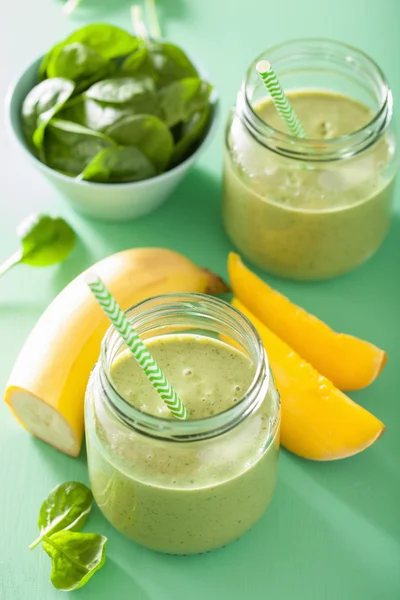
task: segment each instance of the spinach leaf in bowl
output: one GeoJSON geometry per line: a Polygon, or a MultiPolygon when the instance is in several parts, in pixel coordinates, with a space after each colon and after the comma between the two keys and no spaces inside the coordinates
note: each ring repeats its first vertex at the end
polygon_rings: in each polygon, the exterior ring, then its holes
{"type": "Polygon", "coordinates": [[[48,166],[59,171],[76,175],[80,174],[99,152],[104,149],[115,145],[112,139],[101,133],[93,131],[78,124],[58,119],[52,119],[49,123],[46,129],[44,141],[44,147],[45,161],[48,166]]]}
{"type": "Polygon", "coordinates": [[[109,59],[121,57],[135,51],[140,44],[140,40],[127,32],[117,27],[106,24],[90,24],[74,32],[66,39],[65,43],[69,44],[77,42],[89,47],[93,49],[105,59],[109,59]]]}
{"type": "Polygon", "coordinates": [[[150,178],[157,174],[154,166],[141,151],[134,147],[126,146],[118,146],[120,147],[108,148],[103,150],[97,154],[79,176],[78,179],[89,181],[104,183],[120,183],[138,181],[150,178]]]}
{"type": "Polygon", "coordinates": [[[144,40],[140,40],[140,44],[134,52],[129,54],[121,63],[120,68],[121,75],[126,76],[136,76],[140,75],[140,68],[146,59],[148,54],[147,45],[144,40]]]}
{"type": "Polygon", "coordinates": [[[79,43],[84,45],[90,48],[107,60],[124,56],[129,54],[135,51],[141,43],[139,39],[131,35],[127,32],[115,26],[104,24],[90,24],[74,32],[62,42],[55,45],[45,56],[39,68],[39,76],[41,80],[51,75],[48,74],[48,66],[52,58],[62,47],[70,44],[79,43]]]}
{"type": "Polygon", "coordinates": [[[134,146],[140,150],[150,161],[156,168],[159,173],[164,171],[171,158],[174,146],[174,142],[172,134],[166,124],[156,117],[152,115],[132,115],[121,119],[106,129],[105,133],[119,144],[126,146],[134,146]]]}
{"type": "Polygon", "coordinates": [[[123,63],[121,68],[125,73],[148,75],[153,79],[157,87],[161,88],[173,82],[184,78],[193,77],[198,77],[198,72],[183,50],[177,46],[168,42],[148,42],[146,45],[146,52],[141,55],[135,53],[127,57],[123,63]]]}
{"type": "Polygon", "coordinates": [[[71,99],[57,116],[61,119],[74,122],[95,131],[103,132],[109,127],[115,124],[123,118],[134,114],[134,109],[126,105],[110,105],[86,98],[82,94],[71,99]]]}
{"type": "Polygon", "coordinates": [[[201,111],[199,111],[190,116],[188,120],[177,125],[177,137],[170,163],[171,168],[179,164],[192,153],[195,148],[199,145],[206,131],[210,121],[211,109],[210,105],[208,105],[201,111]]]}
{"type": "Polygon", "coordinates": [[[56,113],[61,110],[74,91],[75,85],[72,81],[62,78],[52,78],[41,82],[30,91],[23,102],[22,111],[22,126],[25,137],[32,150],[43,158],[42,154],[43,140],[45,129],[48,123],[56,113]]]}
{"type": "Polygon", "coordinates": [[[44,81],[25,98],[22,119],[24,132],[32,151],[42,162],[58,172],[71,177],[89,181],[119,182],[140,180],[159,174],[183,161],[200,142],[208,126],[211,110],[209,99],[212,88],[210,84],[200,79],[196,68],[182,49],[168,42],[137,38],[116,27],[100,24],[93,24],[78,30],[53,47],[44,58],[38,74],[44,81]]]}
{"type": "Polygon", "coordinates": [[[161,114],[158,97],[155,90],[154,84],[151,78],[145,77],[139,79],[131,77],[117,77],[109,79],[104,79],[91,86],[85,93],[85,97],[105,104],[129,107],[136,114],[161,114]]]}
{"type": "Polygon", "coordinates": [[[80,43],[74,43],[63,46],[54,52],[49,61],[47,71],[49,78],[60,77],[66,78],[74,81],[77,85],[76,91],[83,89],[95,81],[102,79],[109,71],[109,62],[94,50],[80,43]]]}
{"type": "Polygon", "coordinates": [[[159,91],[159,96],[160,104],[165,116],[165,120],[168,126],[172,127],[181,121],[185,121],[194,113],[205,108],[207,106],[212,89],[210,84],[198,78],[185,78],[167,85],[159,91]]]}
{"type": "Polygon", "coordinates": [[[133,103],[139,98],[145,100],[149,99],[155,91],[154,83],[150,77],[144,77],[140,79],[129,77],[117,77],[103,80],[91,86],[86,92],[86,97],[99,101],[118,104],[133,103]]]}

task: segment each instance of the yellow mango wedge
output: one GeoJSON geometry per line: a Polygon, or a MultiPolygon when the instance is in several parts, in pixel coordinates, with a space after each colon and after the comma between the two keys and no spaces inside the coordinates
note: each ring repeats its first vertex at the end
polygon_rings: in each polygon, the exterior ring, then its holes
{"type": "MultiPolygon", "coordinates": [[[[101,340],[109,326],[109,322],[93,297],[81,274],[68,285],[54,300],[45,311],[28,338],[10,375],[5,394],[5,400],[21,424],[33,434],[63,452],[75,456],[79,455],[84,429],[84,395],[90,373],[99,355],[101,340]]],[[[173,292],[187,292],[222,293],[228,289],[224,282],[217,276],[205,269],[200,268],[183,256],[170,250],[154,248],[138,248],[111,255],[92,267],[102,279],[124,310],[136,303],[155,295],[173,292]]]]}
{"type": "Polygon", "coordinates": [[[281,434],[281,443],[288,450],[304,458],[319,461],[325,461],[346,458],[365,450],[383,434],[385,427],[383,423],[336,388],[333,383],[320,374],[291,348],[264,325],[238,300],[234,299],[231,303],[244,314],[255,326],[264,344],[276,385],[281,396],[282,411],[281,434]]]}
{"type": "Polygon", "coordinates": [[[230,253],[228,261],[229,277],[234,294],[258,319],[283,340],[341,390],[357,390],[366,387],[376,379],[386,364],[387,356],[385,352],[369,342],[350,335],[336,332],[322,321],[309,313],[272,288],[247,268],[236,253],[230,253]]]}

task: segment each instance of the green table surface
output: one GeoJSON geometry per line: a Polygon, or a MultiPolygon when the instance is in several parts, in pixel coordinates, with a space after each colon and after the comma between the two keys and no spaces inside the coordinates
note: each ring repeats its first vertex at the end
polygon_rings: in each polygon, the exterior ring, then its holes
{"type": "MultiPolygon", "coordinates": [[[[398,203],[390,234],[378,253],[364,266],[350,275],[326,283],[300,284],[267,278],[273,285],[338,329],[369,339],[389,351],[389,364],[377,383],[351,396],[384,421],[388,429],[380,441],[359,456],[332,463],[309,463],[282,450],[277,490],[270,506],[258,524],[240,540],[219,551],[200,556],[174,557],[153,553],[130,542],[111,527],[96,508],[87,528],[109,536],[107,564],[84,589],[74,593],[78,599],[159,600],[237,600],[245,598],[260,600],[394,600],[400,596],[400,404],[399,392],[400,343],[400,212],[398,203]]],[[[16,248],[15,227],[29,211],[56,211],[68,218],[82,239],[74,254],[63,266],[39,270],[21,266],[3,278],[0,287],[0,386],[4,387],[9,371],[29,331],[54,296],[85,267],[111,253],[134,246],[159,245],[179,250],[195,261],[226,275],[226,256],[231,247],[221,227],[220,212],[223,122],[234,99],[243,74],[250,61],[267,46],[293,37],[312,36],[332,37],[355,45],[368,52],[384,68],[400,105],[400,0],[285,0],[158,0],[165,34],[203,62],[222,97],[222,119],[214,143],[163,208],[139,221],[116,225],[95,223],[72,212],[12,144],[1,125],[0,258],[5,258],[16,248]]],[[[0,600],[52,600],[63,596],[49,584],[50,560],[40,548],[30,553],[26,547],[36,537],[36,520],[40,504],[53,485],[68,479],[88,481],[85,453],[77,459],[64,456],[28,434],[17,424],[5,404],[0,404],[0,600]]],[[[85,0],[72,19],[62,18],[57,0],[14,0],[3,5],[0,27],[1,60],[0,95],[3,99],[8,85],[24,65],[79,25],[98,20],[129,27],[129,0],[85,0]]]]}

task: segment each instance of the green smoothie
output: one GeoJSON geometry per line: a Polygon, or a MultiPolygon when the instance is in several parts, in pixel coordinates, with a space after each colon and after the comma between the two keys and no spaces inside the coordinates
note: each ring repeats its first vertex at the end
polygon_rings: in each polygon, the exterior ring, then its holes
{"type": "MultiPolygon", "coordinates": [[[[225,161],[223,215],[227,233],[241,252],[256,264],[274,274],[295,279],[322,279],[339,275],[359,265],[375,252],[385,237],[389,226],[394,184],[394,173],[391,165],[393,152],[392,141],[384,136],[368,148],[350,157],[328,162],[305,162],[286,157],[270,150],[252,137],[239,118],[234,119],[228,135],[225,161]]],[[[347,96],[321,91],[301,91],[287,94],[309,138],[316,140],[314,153],[318,153],[318,140],[327,140],[351,134],[368,124],[373,115],[369,108],[347,96]]],[[[254,108],[263,121],[278,130],[283,130],[284,126],[272,102],[264,99],[258,102],[254,108]]]]}
{"type": "MultiPolygon", "coordinates": [[[[91,486],[97,503],[108,520],[123,533],[135,541],[154,550],[171,553],[198,553],[222,546],[237,538],[253,525],[263,513],[272,495],[276,480],[279,441],[276,427],[279,401],[274,386],[270,385],[266,396],[257,410],[226,433],[199,441],[175,441],[146,436],[134,430],[128,431],[116,419],[109,420],[94,403],[86,409],[94,412],[93,427],[87,430],[88,455],[91,486]]],[[[237,404],[250,385],[255,375],[255,367],[246,355],[223,341],[189,334],[163,336],[146,340],[147,346],[186,406],[191,420],[203,419],[223,412],[237,404]]],[[[111,366],[110,373],[115,389],[130,403],[141,411],[167,419],[172,417],[129,351],[122,351],[111,366]]]]}

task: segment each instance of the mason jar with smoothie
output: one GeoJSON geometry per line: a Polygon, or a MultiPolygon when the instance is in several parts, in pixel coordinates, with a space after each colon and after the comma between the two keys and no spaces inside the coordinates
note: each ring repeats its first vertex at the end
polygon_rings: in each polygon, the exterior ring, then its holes
{"type": "Polygon", "coordinates": [[[92,491],[98,505],[105,516],[117,529],[136,542],[157,551],[176,554],[202,553],[223,546],[239,537],[261,517],[271,499],[276,483],[279,443],[280,403],[262,343],[255,329],[246,318],[227,303],[202,294],[179,294],[155,297],[136,306],[127,313],[130,321],[187,409],[189,419],[182,421],[175,419],[115,330],[110,329],[103,341],[100,358],[93,372],[87,389],[85,415],[89,472],[92,491]]]}
{"type": "Polygon", "coordinates": [[[392,95],[384,75],[378,66],[361,51],[338,42],[319,39],[307,39],[288,42],[265,51],[249,68],[227,125],[224,172],[223,218],[227,233],[237,248],[254,263],[272,274],[293,279],[310,280],[330,278],[344,273],[360,265],[376,251],[386,236],[390,221],[398,162],[392,95]],[[271,64],[307,135],[306,139],[292,136],[277,111],[256,71],[256,65],[260,59],[267,59],[271,64]]]}

